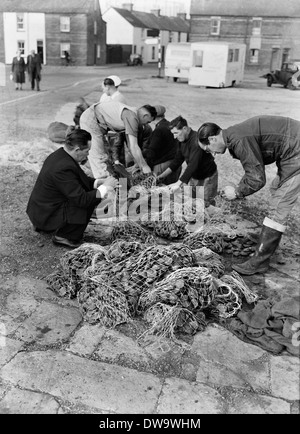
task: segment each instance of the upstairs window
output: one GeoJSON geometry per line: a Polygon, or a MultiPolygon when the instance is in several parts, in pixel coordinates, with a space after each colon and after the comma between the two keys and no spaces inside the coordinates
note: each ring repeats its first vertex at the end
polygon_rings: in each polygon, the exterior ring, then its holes
{"type": "Polygon", "coordinates": [[[262,19],[260,18],[254,17],[252,20],[252,35],[260,35],[261,33],[262,19]]]}
{"type": "Polygon", "coordinates": [[[25,50],[25,41],[19,41],[21,40],[17,41],[18,50],[20,50],[22,56],[23,54],[24,56],[25,50]]]}
{"type": "Polygon", "coordinates": [[[211,21],[210,34],[213,35],[219,35],[220,33],[220,31],[221,17],[211,17],[211,21]]]}
{"type": "Polygon", "coordinates": [[[60,31],[63,32],[70,32],[70,17],[65,16],[61,16],[60,19],[60,31]]]}
{"type": "Polygon", "coordinates": [[[17,31],[24,31],[24,14],[22,14],[18,13],[17,16],[17,31]]]}
{"type": "Polygon", "coordinates": [[[94,21],[94,35],[97,35],[97,21],[94,21]]]}

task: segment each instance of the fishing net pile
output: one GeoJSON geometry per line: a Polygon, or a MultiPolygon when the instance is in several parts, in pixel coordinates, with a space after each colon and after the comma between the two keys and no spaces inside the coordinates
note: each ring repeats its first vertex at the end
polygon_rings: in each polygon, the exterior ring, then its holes
{"type": "Polygon", "coordinates": [[[149,325],[148,332],[172,338],[178,333],[193,334],[204,329],[210,317],[228,318],[236,314],[241,309],[243,297],[249,302],[254,302],[256,299],[238,274],[224,275],[224,267],[220,256],[208,248],[193,249],[184,243],[175,243],[165,246],[134,239],[121,239],[114,239],[110,245],[105,247],[94,244],[86,243],[62,256],[59,269],[47,277],[48,285],[59,295],[66,298],[77,298],[83,318],[91,324],[99,323],[107,327],[114,327],[118,324],[129,321],[138,315],[143,317],[149,325]]]}
{"type": "Polygon", "coordinates": [[[212,227],[206,226],[204,230],[189,234],[183,239],[184,243],[194,249],[198,249],[204,247],[208,248],[214,252],[219,254],[223,253],[235,256],[249,256],[255,249],[256,242],[252,239],[249,236],[237,233],[231,230],[227,231],[221,230],[216,227],[212,227]]]}

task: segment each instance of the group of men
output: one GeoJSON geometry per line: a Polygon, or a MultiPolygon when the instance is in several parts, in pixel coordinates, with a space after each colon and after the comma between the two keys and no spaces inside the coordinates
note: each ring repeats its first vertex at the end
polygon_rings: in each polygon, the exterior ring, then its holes
{"type": "Polygon", "coordinates": [[[252,194],[261,189],[266,183],[265,165],[276,163],[278,171],[276,178],[272,184],[272,199],[269,216],[265,218],[254,255],[242,264],[233,264],[232,268],[242,274],[249,275],[259,272],[264,272],[268,269],[270,258],[278,246],[289,214],[298,197],[300,188],[300,122],[292,119],[278,116],[258,116],[224,129],[213,123],[203,123],[196,132],[189,126],[187,120],[179,116],[169,122],[165,117],[166,108],[162,105],[154,106],[146,104],[138,108],[130,107],[119,89],[122,80],[116,76],[108,76],[103,83],[103,94],[99,101],[86,109],[79,118],[80,129],[74,127],[67,133],[65,147],[56,151],[47,158],[39,175],[29,201],[27,212],[36,230],[56,230],[53,240],[56,244],[72,247],[79,245],[94,208],[118,182],[109,175],[106,163],[110,158],[116,167],[135,165],[145,174],[155,173],[169,188],[173,192],[185,185],[203,186],[205,207],[214,206],[218,188],[218,172],[214,157],[218,154],[224,154],[227,148],[233,157],[240,160],[245,172],[244,176],[236,187],[226,186],[223,190],[224,197],[228,200],[239,199],[252,194]],[[94,177],[88,177],[79,167],[87,158],[94,177]]]}

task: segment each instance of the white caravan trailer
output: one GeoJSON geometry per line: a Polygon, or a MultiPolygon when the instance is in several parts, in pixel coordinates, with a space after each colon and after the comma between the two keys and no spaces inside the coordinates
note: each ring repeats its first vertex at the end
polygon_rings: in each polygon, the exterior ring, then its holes
{"type": "Polygon", "coordinates": [[[244,73],[246,45],[241,43],[227,42],[215,41],[217,42],[196,42],[191,44],[191,50],[190,54],[191,58],[191,66],[189,72],[188,84],[191,85],[211,87],[224,87],[233,86],[242,82],[244,73]]]}
{"type": "Polygon", "coordinates": [[[169,43],[166,48],[165,63],[165,77],[169,78],[170,76],[175,82],[179,78],[188,79],[190,67],[192,66],[191,61],[191,43],[169,43]]]}
{"type": "Polygon", "coordinates": [[[241,43],[215,41],[205,42],[181,43],[169,43],[166,50],[165,65],[165,77],[172,77],[175,82],[180,78],[187,79],[190,85],[213,87],[226,87],[235,85],[241,83],[243,79],[245,59],[246,45],[241,43]]]}

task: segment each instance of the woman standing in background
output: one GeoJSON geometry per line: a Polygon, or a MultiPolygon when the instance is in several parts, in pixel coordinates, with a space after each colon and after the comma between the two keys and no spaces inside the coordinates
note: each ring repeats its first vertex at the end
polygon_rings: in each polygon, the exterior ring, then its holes
{"type": "Polygon", "coordinates": [[[22,56],[21,55],[21,50],[16,51],[16,55],[13,59],[11,72],[13,77],[13,81],[15,82],[15,89],[18,90],[22,90],[22,84],[25,83],[25,71],[26,67],[25,62],[22,56]]]}

